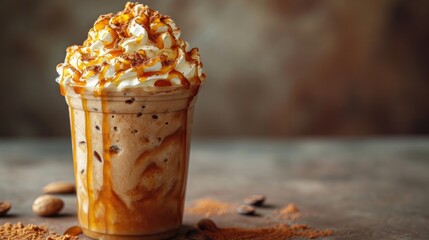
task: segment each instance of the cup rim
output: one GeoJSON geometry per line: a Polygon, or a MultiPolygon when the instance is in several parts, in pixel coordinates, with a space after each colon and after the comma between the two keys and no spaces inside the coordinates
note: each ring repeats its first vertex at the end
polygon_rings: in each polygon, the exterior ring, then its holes
{"type": "Polygon", "coordinates": [[[108,100],[118,99],[118,101],[122,101],[122,99],[133,98],[131,97],[140,98],[147,98],[156,99],[158,98],[163,100],[168,99],[179,99],[188,98],[197,94],[202,84],[192,85],[188,88],[182,86],[166,87],[156,87],[134,88],[126,88],[119,90],[105,90],[99,94],[95,93],[96,92],[86,90],[81,93],[76,93],[74,90],[72,85],[66,85],[65,92],[64,96],[73,98],[94,99],[110,99],[108,100]]]}

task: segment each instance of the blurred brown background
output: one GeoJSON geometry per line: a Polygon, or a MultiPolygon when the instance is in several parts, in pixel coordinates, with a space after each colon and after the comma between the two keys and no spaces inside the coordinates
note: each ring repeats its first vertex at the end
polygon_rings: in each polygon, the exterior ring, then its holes
{"type": "MultiPolygon", "coordinates": [[[[163,13],[171,16],[182,30],[182,37],[200,49],[208,80],[201,92],[196,108],[194,133],[198,136],[211,137],[230,136],[281,137],[309,135],[429,134],[429,1],[407,0],[348,1],[338,0],[287,0],[243,1],[153,0],[143,2],[163,13]]],[[[0,137],[10,137],[69,136],[68,114],[66,104],[54,80],[56,76],[55,66],[64,59],[66,46],[82,43],[94,21],[100,14],[120,11],[127,1],[111,0],[2,0],[0,4],[1,14],[1,40],[0,137]]]]}

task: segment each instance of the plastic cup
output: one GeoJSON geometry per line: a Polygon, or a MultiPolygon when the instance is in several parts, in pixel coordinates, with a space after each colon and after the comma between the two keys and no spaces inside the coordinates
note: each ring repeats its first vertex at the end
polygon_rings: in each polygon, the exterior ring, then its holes
{"type": "Polygon", "coordinates": [[[132,89],[114,92],[103,92],[99,97],[91,93],[76,93],[76,88],[68,87],[62,91],[69,106],[74,167],[78,205],[78,220],[84,234],[95,239],[163,239],[176,235],[181,225],[183,216],[189,154],[193,109],[199,86],[193,86],[188,89],[175,89],[153,92],[142,89],[132,89]]]}

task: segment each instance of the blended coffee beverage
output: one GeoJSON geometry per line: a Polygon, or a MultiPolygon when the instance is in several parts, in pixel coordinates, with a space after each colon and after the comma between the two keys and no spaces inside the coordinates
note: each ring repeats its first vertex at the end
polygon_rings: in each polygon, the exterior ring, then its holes
{"type": "Polygon", "coordinates": [[[57,80],[69,106],[74,166],[78,204],[78,220],[85,235],[97,239],[165,239],[176,234],[182,223],[186,186],[193,107],[199,87],[205,79],[197,47],[189,50],[189,44],[180,38],[180,30],[170,18],[141,4],[127,3],[124,10],[115,14],[101,15],[90,30],[86,41],[81,45],[68,47],[65,62],[56,66],[59,76],[57,80]]]}

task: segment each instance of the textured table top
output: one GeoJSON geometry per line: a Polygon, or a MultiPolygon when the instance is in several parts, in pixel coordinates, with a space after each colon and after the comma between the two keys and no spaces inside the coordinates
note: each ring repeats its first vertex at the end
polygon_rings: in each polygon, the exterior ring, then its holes
{"type": "MultiPolygon", "coordinates": [[[[294,222],[307,224],[316,229],[333,229],[335,234],[327,239],[429,239],[429,138],[400,138],[396,139],[377,139],[301,140],[286,141],[280,140],[196,140],[192,143],[187,195],[187,205],[197,199],[207,197],[238,204],[244,196],[255,193],[267,195],[267,208],[258,209],[258,216],[254,217],[241,216],[234,213],[211,217],[219,226],[226,227],[236,226],[241,227],[267,226],[267,220],[275,210],[294,202],[301,210],[301,217],[294,222]]],[[[70,144],[67,140],[52,139],[50,140],[0,140],[0,199],[11,201],[14,205],[9,215],[0,219],[0,223],[21,221],[27,223],[45,224],[57,231],[62,232],[69,227],[77,224],[75,211],[76,201],[73,195],[63,196],[66,205],[60,216],[52,218],[43,218],[35,216],[31,211],[31,204],[36,197],[41,194],[41,189],[45,184],[59,180],[73,181],[72,165],[70,144]]],[[[205,216],[185,214],[184,226],[192,226],[205,216]]]]}

